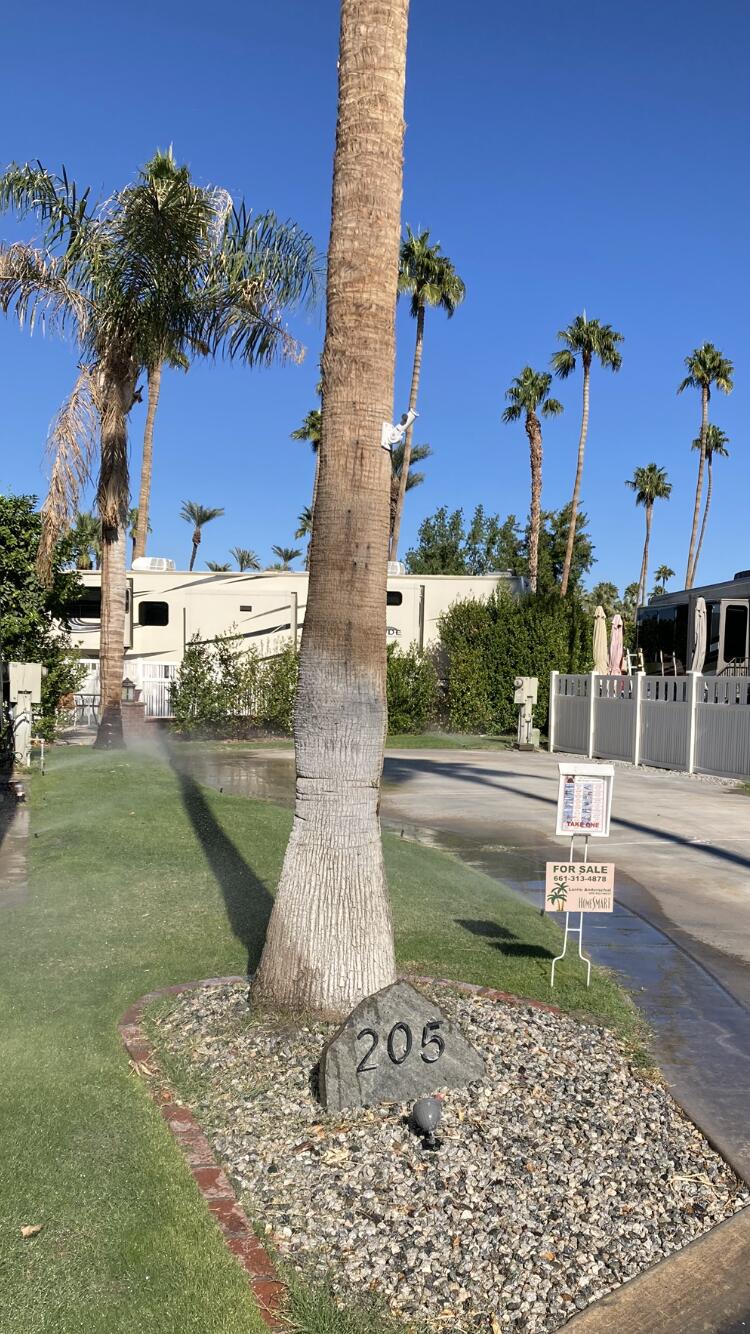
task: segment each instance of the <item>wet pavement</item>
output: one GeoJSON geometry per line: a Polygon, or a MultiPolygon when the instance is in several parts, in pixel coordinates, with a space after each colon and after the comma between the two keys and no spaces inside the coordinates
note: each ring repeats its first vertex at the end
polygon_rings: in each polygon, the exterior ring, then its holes
{"type": "MultiPolygon", "coordinates": [[[[658,898],[632,873],[644,865],[613,826],[613,837],[602,856],[616,861],[615,912],[586,918],[583,949],[598,963],[614,969],[652,1026],[656,1059],[674,1096],[741,1175],[750,1180],[750,962],[726,948],[730,928],[721,922],[715,935],[724,949],[696,936],[665,910],[665,894],[658,898]]],[[[409,837],[446,851],[508,885],[536,906],[542,906],[544,861],[560,855],[560,845],[545,835],[539,819],[513,823],[501,790],[490,811],[462,803],[467,768],[475,764],[480,784],[494,786],[493,773],[502,775],[502,785],[526,778],[526,768],[516,775],[512,767],[520,761],[512,752],[492,759],[486,753],[444,752],[440,756],[402,753],[386,759],[383,793],[383,823],[409,837]],[[420,800],[418,779],[426,773],[429,780],[420,800]],[[437,776],[442,800],[434,801],[437,776]]],[[[291,806],[293,799],[293,752],[237,752],[218,750],[182,753],[194,779],[227,792],[272,800],[291,806]]],[[[675,876],[681,886],[692,885],[688,922],[701,914],[699,889],[704,879],[707,900],[713,888],[704,868],[705,844],[691,850],[680,832],[680,857],[675,859],[675,876]]],[[[738,942],[750,936],[750,888],[738,926],[738,942]]],[[[698,784],[684,791],[683,802],[705,798],[698,784]]],[[[653,840],[673,838],[662,816],[653,840]]],[[[660,806],[669,808],[669,786],[679,775],[658,776],[668,790],[660,806]]],[[[740,886],[748,873],[732,864],[731,874],[740,886]]],[[[653,857],[663,887],[665,866],[653,857]]],[[[731,902],[738,886],[731,882],[726,888],[731,902]]],[[[523,801],[513,803],[513,814],[526,810],[523,801]]],[[[659,788],[653,784],[648,793],[656,797],[659,788]]],[[[750,804],[745,809],[750,833],[750,804]]]]}

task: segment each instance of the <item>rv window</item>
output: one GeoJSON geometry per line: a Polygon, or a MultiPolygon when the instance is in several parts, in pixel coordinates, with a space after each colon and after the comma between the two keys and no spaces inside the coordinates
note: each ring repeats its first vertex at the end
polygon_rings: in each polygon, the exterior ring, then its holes
{"type": "Polygon", "coordinates": [[[84,587],[81,597],[74,600],[68,605],[68,615],[73,620],[101,620],[101,591],[99,587],[84,587]]]}
{"type": "Polygon", "coordinates": [[[252,605],[241,604],[239,608],[240,612],[252,612],[252,605]]]}
{"type": "Polygon", "coordinates": [[[707,649],[704,664],[704,671],[711,674],[716,672],[718,665],[720,638],[721,602],[707,602],[707,649]]]}
{"type": "Polygon", "coordinates": [[[144,600],[139,603],[138,610],[138,625],[143,626],[167,626],[169,622],[169,607],[167,602],[144,600]]]}
{"type": "Polygon", "coordinates": [[[726,606],[725,617],[723,657],[725,663],[729,663],[736,659],[744,660],[747,655],[748,607],[736,604],[726,606]]]}
{"type": "Polygon", "coordinates": [[[400,606],[403,601],[403,593],[396,591],[387,591],[387,606],[400,606]]]}

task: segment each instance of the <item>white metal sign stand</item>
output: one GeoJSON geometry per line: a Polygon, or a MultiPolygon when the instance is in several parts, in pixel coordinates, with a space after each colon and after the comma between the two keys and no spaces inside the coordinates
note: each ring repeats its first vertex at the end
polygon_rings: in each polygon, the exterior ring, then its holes
{"type": "MultiPolygon", "coordinates": [[[[579,924],[577,928],[570,926],[571,913],[566,910],[563,946],[561,954],[552,960],[550,986],[554,987],[555,964],[566,957],[569,934],[578,937],[578,956],[587,965],[587,974],[586,987],[590,987],[591,965],[591,960],[582,953],[582,940],[584,916],[583,912],[578,913],[579,924]]],[[[588,860],[588,851],[589,837],[585,836],[583,860],[585,864],[588,860]]],[[[575,834],[571,838],[569,859],[572,864],[574,858],[575,834]]]]}

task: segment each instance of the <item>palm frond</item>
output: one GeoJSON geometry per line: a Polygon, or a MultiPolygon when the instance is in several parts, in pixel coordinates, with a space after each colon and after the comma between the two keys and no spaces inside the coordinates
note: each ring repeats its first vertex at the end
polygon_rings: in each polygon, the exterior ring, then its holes
{"type": "Polygon", "coordinates": [[[572,351],[568,347],[557,351],[551,356],[551,364],[556,375],[562,379],[568,378],[575,370],[576,366],[576,359],[572,351]]]}
{"type": "Polygon", "coordinates": [[[90,479],[92,462],[97,444],[99,419],[95,382],[89,367],[81,367],[73,389],[53,421],[48,438],[47,447],[51,462],[49,490],[41,511],[42,531],[37,557],[37,569],[41,580],[46,583],[50,577],[54,550],[58,541],[72,526],[78,512],[81,491],[90,479]]]}
{"type": "Polygon", "coordinates": [[[84,295],[67,279],[64,266],[56,257],[47,251],[24,243],[14,243],[10,245],[0,245],[0,310],[7,314],[13,308],[22,328],[27,322],[32,333],[38,318],[61,330],[71,320],[76,324],[79,338],[85,333],[89,304],[84,295]]]}
{"type": "Polygon", "coordinates": [[[0,210],[12,209],[22,218],[34,213],[46,225],[45,237],[48,247],[65,240],[67,251],[75,247],[80,232],[90,220],[89,203],[90,187],[80,192],[75,182],[70,180],[64,167],[59,176],[52,174],[38,161],[33,164],[10,163],[0,177],[0,210]]]}

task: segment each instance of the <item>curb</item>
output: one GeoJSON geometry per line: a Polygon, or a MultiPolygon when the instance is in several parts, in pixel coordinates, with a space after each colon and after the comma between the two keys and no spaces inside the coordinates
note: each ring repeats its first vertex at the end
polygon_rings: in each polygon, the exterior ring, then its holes
{"type": "MultiPolygon", "coordinates": [[[[132,1071],[145,1081],[149,1095],[169,1128],[195,1182],[218,1226],[228,1248],[243,1269],[266,1327],[273,1331],[289,1330],[280,1313],[286,1288],[278,1275],[272,1258],[259,1240],[229,1181],[190,1109],[179,1102],[159,1066],[155,1051],[141,1024],[146,1008],[162,998],[195,990],[248,982],[247,976],[234,975],[204,979],[160,988],[146,994],[129,1007],[121,1017],[117,1026],[132,1071]]],[[[399,975],[399,979],[416,984],[446,986],[473,995],[500,1002],[560,1014],[559,1008],[541,1001],[521,998],[508,993],[479,985],[423,976],[399,975]]]]}

